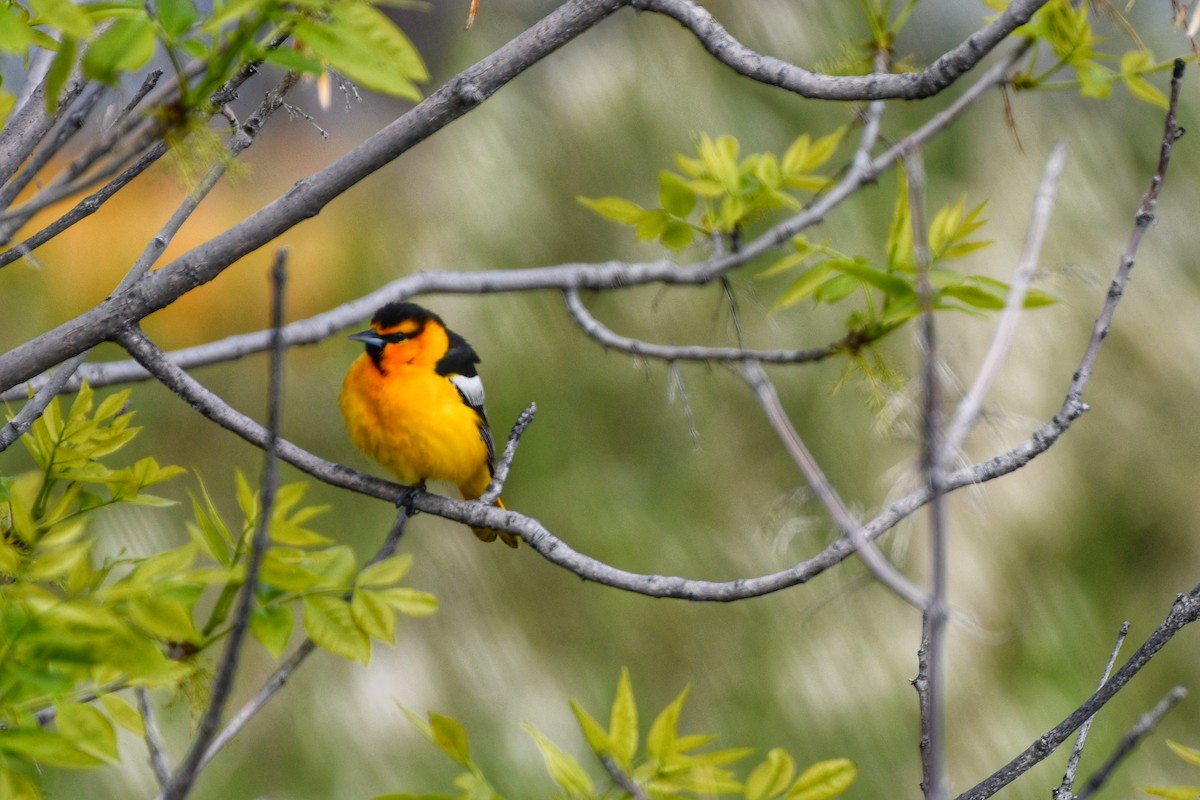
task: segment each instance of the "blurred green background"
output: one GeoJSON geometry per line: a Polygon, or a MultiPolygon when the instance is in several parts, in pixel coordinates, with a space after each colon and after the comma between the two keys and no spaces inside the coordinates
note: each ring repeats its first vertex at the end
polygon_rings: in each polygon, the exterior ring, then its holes
{"type": "MultiPolygon", "coordinates": [[[[457,768],[420,737],[391,701],[455,716],[468,728],[476,758],[508,798],[548,797],[553,789],[523,721],[585,758],[567,698],[605,716],[621,666],[629,666],[645,723],[687,684],[694,686],[682,729],[720,733],[722,746],[785,747],[802,763],[844,755],[862,770],[850,797],[920,796],[915,677],[920,617],[849,562],[807,585],[729,606],[649,599],[582,582],[528,550],[480,545],[462,526],[419,516],[401,545],[416,556],[410,585],[436,593],[442,606],[431,619],[401,620],[396,648],[378,646],[366,670],[318,653],[202,777],[194,797],[304,800],[446,790],[457,768]]],[[[954,790],[968,789],[1062,719],[1093,690],[1123,619],[1133,623],[1126,655],[1163,619],[1175,595],[1200,581],[1196,540],[1200,381],[1195,230],[1197,146],[1182,139],[1159,209],[1085,399],[1092,408],[1051,451],[1014,475],[952,497],[949,765],[954,790]]],[[[670,19],[627,11],[615,15],[280,239],[291,250],[288,318],[305,318],[417,270],[485,270],[662,255],[574,202],[575,196],[621,195],[653,205],[657,173],[700,132],[737,135],[745,152],[783,149],[804,130],[820,136],[853,119],[853,105],[805,101],[730,74],[670,19]]],[[[834,535],[741,379],[719,366],[648,363],[603,350],[572,327],[555,292],[520,295],[420,297],[481,352],[491,420],[501,440],[523,406],[539,403],[504,496],[578,550],[630,571],[726,580],[780,570],[820,550],[834,535]]],[[[988,200],[990,246],[958,267],[1006,280],[1014,266],[1044,158],[1057,140],[1071,151],[1037,283],[1063,302],[1028,315],[963,461],[983,459],[1018,443],[1059,408],[1156,161],[1163,114],[1117,88],[1109,102],[1085,101],[1070,91],[1011,95],[1014,132],[997,91],[926,149],[930,205],[988,200]]],[[[6,350],[103,299],[183,194],[166,167],[142,178],[103,212],[4,273],[5,304],[0,343],[6,350]]],[[[796,425],[846,500],[865,518],[916,485],[915,386],[900,387],[880,415],[853,381],[835,392],[845,362],[771,370],[796,425]]],[[[335,97],[327,111],[305,85],[289,101],[314,120],[280,112],[246,156],[253,172],[216,191],[171,247],[169,258],[240,220],[404,110],[389,101],[335,97]]],[[[705,5],[748,46],[816,69],[868,35],[856,2],[722,0],[705,5]]],[[[257,475],[262,455],[194,414],[162,387],[142,383],[133,396],[144,431],[129,453],[193,467],[233,515],[233,466],[257,475]]],[[[322,456],[376,472],[349,444],[335,403],[343,373],[361,347],[340,337],[287,354],[284,436],[322,456]]],[[[147,332],[169,349],[266,326],[270,249],[264,249],[146,322],[147,332]]],[[[469,32],[466,0],[398,14],[429,62],[435,88],[555,7],[545,0],[485,0],[469,32]]],[[[669,343],[733,344],[735,332],[720,288],[630,289],[587,299],[597,316],[623,333],[669,343]]],[[[754,264],[731,277],[748,344],[761,347],[811,347],[835,337],[845,309],[767,311],[786,280],[758,280],[754,264]]],[[[1196,631],[1186,630],[1099,716],[1083,764],[1085,776],[1172,684],[1197,685],[1196,631]]],[[[1165,736],[1200,745],[1196,700],[1182,704],[1118,774],[1106,796],[1134,797],[1137,784],[1200,783],[1200,775],[1167,753],[1165,736]]],[[[846,250],[881,257],[897,181],[892,173],[835,212],[814,234],[846,250]]],[[[993,13],[980,2],[925,0],[897,43],[897,55],[925,65],[993,13]]],[[[121,769],[46,777],[54,797],[148,797],[155,789],[140,741],[127,739],[121,769]]],[[[388,530],[391,507],[314,484],[309,497],[332,506],[319,529],[370,555],[388,530]]],[[[178,509],[111,513],[101,523],[110,550],[147,553],[182,540],[186,503],[178,509]]],[[[941,333],[949,380],[970,383],[996,321],[944,314],[941,333]]],[[[241,411],[263,418],[267,362],[257,357],[194,372],[241,411]]],[[[1164,4],[1139,3],[1128,16],[1159,59],[1190,51],[1164,4]]],[[[885,537],[885,548],[910,575],[924,576],[926,528],[919,515],[885,537]]],[[[893,142],[960,92],[970,76],[941,98],[889,105],[882,133],[893,142]]],[[[1066,749],[1005,792],[1005,798],[1044,798],[1060,780],[1066,749]]],[[[879,349],[897,370],[914,375],[915,333],[902,330],[879,349]]],[[[273,666],[252,644],[232,707],[246,700],[273,666]]],[[[187,739],[188,704],[178,699],[163,710],[178,755],[187,739]]],[[[1200,75],[1185,84],[1181,124],[1194,129],[1200,75]]],[[[29,468],[22,450],[0,455],[4,474],[29,468]]],[[[1119,25],[1105,24],[1116,54],[1132,47],[1119,25]]],[[[163,490],[186,502],[190,476],[163,490]]]]}

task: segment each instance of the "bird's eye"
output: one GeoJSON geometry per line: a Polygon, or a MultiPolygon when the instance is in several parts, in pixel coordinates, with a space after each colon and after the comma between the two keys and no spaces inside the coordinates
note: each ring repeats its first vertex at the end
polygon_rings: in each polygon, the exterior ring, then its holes
{"type": "Polygon", "coordinates": [[[388,334],[381,334],[380,338],[389,343],[398,343],[411,337],[407,334],[402,332],[395,332],[388,334]]]}

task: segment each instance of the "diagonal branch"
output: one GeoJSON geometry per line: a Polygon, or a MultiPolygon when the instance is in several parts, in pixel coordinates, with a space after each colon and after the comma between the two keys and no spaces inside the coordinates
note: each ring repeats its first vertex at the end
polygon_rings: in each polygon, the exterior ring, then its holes
{"type": "Polygon", "coordinates": [[[1053,149],[1044,168],[1042,177],[1035,195],[1029,226],[1003,311],[990,347],[969,390],[959,403],[945,433],[945,446],[948,455],[958,450],[982,409],[983,399],[991,388],[1014,338],[1028,288],[1032,282],[1053,208],[1056,189],[1065,165],[1067,151],[1064,144],[1059,143],[1053,149]]]}
{"type": "Polygon", "coordinates": [[[1158,724],[1165,715],[1187,696],[1187,690],[1182,686],[1176,686],[1151,709],[1143,715],[1123,738],[1110,756],[1087,781],[1074,800],[1086,800],[1096,794],[1107,782],[1117,767],[1158,724]]]}
{"type": "Polygon", "coordinates": [[[827,477],[803,442],[784,410],[773,385],[760,365],[752,360],[743,365],[742,375],[754,392],[770,423],[794,461],[843,536],[847,538],[875,577],[902,599],[918,609],[926,608],[929,601],[926,592],[909,580],[892,565],[865,534],[862,527],[841,499],[827,477]]]}
{"type": "MultiPolygon", "coordinates": [[[[1067,764],[1062,782],[1052,793],[1052,800],[1076,800],[1073,788],[1079,762],[1081,758],[1094,717],[1090,717],[1081,726],[1067,764]]],[[[1101,687],[1108,680],[1130,628],[1130,624],[1127,620],[1122,625],[1100,681],[1101,687]]]]}

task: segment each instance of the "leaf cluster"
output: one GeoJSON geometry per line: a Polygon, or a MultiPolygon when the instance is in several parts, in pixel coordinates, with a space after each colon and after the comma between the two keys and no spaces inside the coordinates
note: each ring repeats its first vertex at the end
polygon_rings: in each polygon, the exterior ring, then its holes
{"type": "MultiPolygon", "coordinates": [[[[234,598],[244,585],[253,533],[262,515],[261,498],[239,471],[236,475],[236,501],[242,517],[235,528],[226,523],[203,483],[192,499],[193,521],[188,523],[189,542],[142,558],[122,552],[101,557],[88,523],[103,509],[119,505],[165,506],[173,503],[146,490],[184,472],[146,457],[125,468],[111,466],[108,459],[137,436],[126,390],[99,400],[85,384],[66,410],[56,398],[22,439],[36,469],[0,480],[0,797],[39,798],[36,777],[44,767],[88,769],[117,761],[116,726],[142,734],[142,719],[122,693],[133,688],[169,690],[197,700],[207,672],[200,655],[229,632],[234,598]]],[[[373,638],[394,643],[397,613],[420,617],[437,609],[433,595],[399,585],[411,566],[411,555],[391,556],[360,570],[353,553],[311,529],[310,522],[327,508],[304,504],[304,484],[281,486],[268,525],[269,540],[250,621],[250,632],[274,658],[282,655],[299,617],[315,644],[341,657],[367,663],[373,638]]]]}
{"type": "MultiPolygon", "coordinates": [[[[883,259],[848,254],[834,248],[828,241],[814,242],[801,234],[791,239],[792,251],[759,273],[761,278],[796,272],[800,273],[783,290],[775,303],[775,308],[786,308],[811,298],[815,304],[834,304],[858,297],[862,303],[849,316],[846,324],[855,347],[876,341],[921,313],[918,298],[918,275],[907,181],[902,170],[883,259]]],[[[987,246],[992,242],[975,237],[985,223],[986,202],[968,208],[964,196],[956,202],[944,205],[934,214],[926,233],[930,259],[929,277],[933,310],[955,310],[978,314],[1003,309],[1010,287],[1007,283],[983,275],[967,274],[946,267],[946,262],[961,258],[987,246]]],[[[1026,293],[1025,307],[1033,308],[1049,305],[1055,300],[1044,292],[1033,290],[1026,293]]]]}
{"type": "MultiPolygon", "coordinates": [[[[265,61],[304,74],[319,75],[332,68],[367,88],[414,101],[421,99],[416,83],[429,79],[425,65],[410,40],[371,0],[216,0],[209,16],[202,15],[193,0],[158,0],[154,4],[133,0],[80,4],[65,0],[24,0],[0,5],[0,51],[30,59],[35,48],[54,52],[45,86],[47,108],[55,110],[60,92],[77,68],[86,79],[112,84],[144,68],[158,52],[164,54],[174,69],[181,95],[164,122],[170,128],[185,122],[190,111],[207,107],[215,91],[247,65],[265,61]],[[198,71],[187,67],[190,59],[202,66],[198,71]],[[279,46],[290,35],[292,47],[279,46]]],[[[11,110],[14,95],[0,90],[0,125],[11,110]]]]}
{"type": "MultiPolygon", "coordinates": [[[[563,800],[591,800],[635,797],[631,790],[654,800],[688,797],[704,798],[727,795],[753,800],[828,800],[842,794],[856,779],[857,767],[842,757],[815,763],[798,774],[794,759],[781,748],[774,748],[740,781],[729,767],[753,754],[750,748],[705,749],[718,738],[711,734],[679,734],[679,722],[690,688],[685,688],[652,722],[643,741],[640,735],[637,705],[627,670],[622,670],[606,728],[573,699],[570,705],[589,748],[608,773],[607,781],[596,781],[578,761],[529,724],[525,726],[541,752],[557,791],[552,797],[563,800]]],[[[402,711],[429,740],[467,771],[453,781],[459,794],[388,794],[375,800],[503,800],[471,757],[465,728],[453,718],[430,712],[426,721],[408,709],[402,711]]]]}
{"type": "Polygon", "coordinates": [[[734,136],[724,135],[713,138],[703,133],[696,138],[696,155],[677,154],[675,158],[679,171],[662,170],[659,175],[658,208],[644,208],[634,201],[618,197],[578,198],[579,202],[605,218],[633,228],[638,240],[657,241],[676,252],[692,244],[697,238],[736,237],[747,224],[778,210],[798,211],[802,206],[799,193],[813,194],[828,185],[830,178],[818,172],[832,157],[847,131],[844,127],[814,141],[807,132],[796,139],[781,156],[767,151],[740,157],[740,143],[734,136]]]}
{"type": "MultiPolygon", "coordinates": [[[[1014,77],[1013,84],[1017,89],[1056,88],[1066,85],[1078,86],[1081,96],[1102,99],[1109,97],[1115,83],[1122,83],[1135,98],[1166,110],[1168,103],[1165,94],[1147,80],[1146,75],[1171,69],[1172,61],[1157,62],[1151,51],[1138,40],[1136,47],[1123,53],[1118,59],[1098,48],[1106,39],[1096,33],[1092,21],[1092,3],[1074,3],[1069,0],[1050,0],[1016,34],[1034,42],[1026,71],[1014,77]],[[1052,82],[1051,78],[1064,70],[1074,72],[1074,81],[1067,84],[1052,82]],[[1048,66],[1040,66],[1044,51],[1049,51],[1048,66]],[[1115,69],[1107,64],[1115,60],[1117,64],[1115,69]]],[[[993,8],[1002,9],[1007,5],[1006,0],[986,0],[993,8]]]]}

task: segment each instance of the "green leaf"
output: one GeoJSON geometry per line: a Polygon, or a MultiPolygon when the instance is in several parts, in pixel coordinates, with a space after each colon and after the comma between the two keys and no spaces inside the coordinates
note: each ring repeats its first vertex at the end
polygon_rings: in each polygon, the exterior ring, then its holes
{"type": "MultiPolygon", "coordinates": [[[[248,479],[242,470],[239,468],[235,470],[235,498],[244,520],[246,528],[251,528],[260,516],[260,504],[258,494],[251,485],[248,479]]],[[[279,494],[284,493],[281,487],[279,494]]]]}
{"type": "Polygon", "coordinates": [[[422,617],[436,612],[438,605],[437,597],[429,593],[408,587],[393,587],[384,589],[371,590],[373,594],[381,599],[397,612],[413,617],[422,617]]]}
{"type": "Polygon", "coordinates": [[[90,769],[104,765],[104,761],[81,750],[75,746],[64,737],[52,732],[38,729],[21,729],[5,728],[0,730],[0,753],[28,762],[38,763],[43,766],[73,769],[90,769]]]}
{"type": "Polygon", "coordinates": [[[348,603],[340,598],[317,595],[310,595],[303,598],[304,620],[305,631],[317,645],[334,654],[366,665],[370,659],[370,640],[354,622],[348,603]]]}
{"type": "Polygon", "coordinates": [[[187,32],[196,22],[199,16],[192,0],[157,0],[156,9],[159,22],[171,40],[177,39],[187,32]]]}
{"type": "Polygon", "coordinates": [[[846,274],[840,274],[822,283],[817,289],[814,295],[817,302],[832,304],[844,299],[860,287],[862,283],[857,277],[846,274]]]}
{"type": "Polygon", "coordinates": [[[340,73],[369,89],[416,102],[422,97],[414,82],[428,81],[428,73],[416,49],[406,35],[380,11],[364,2],[350,1],[334,4],[328,17],[319,21],[300,19],[294,24],[293,35],[296,41],[306,47],[340,73]]]}
{"type": "Polygon", "coordinates": [[[319,60],[309,57],[293,48],[281,47],[266,50],[263,54],[263,60],[267,63],[272,64],[283,69],[305,75],[316,76],[323,74],[324,70],[319,60]]]}
{"type": "Polygon", "coordinates": [[[1180,758],[1191,765],[1200,766],[1200,750],[1183,744],[1175,740],[1167,739],[1166,742],[1167,746],[1180,758]]]}
{"type": "Polygon", "coordinates": [[[73,37],[64,35],[57,52],[48,69],[44,84],[45,97],[48,110],[52,113],[57,110],[60,96],[75,66],[76,56],[78,49],[78,41],[73,37]]]}
{"type": "Polygon", "coordinates": [[[58,733],[83,752],[102,760],[116,763],[118,759],[116,732],[111,722],[98,710],[87,704],[75,702],[62,702],[55,705],[55,725],[58,733]]]}
{"type": "Polygon", "coordinates": [[[119,19],[96,38],[87,49],[83,59],[84,76],[106,83],[116,83],[121,74],[140,69],[153,57],[156,43],[153,23],[148,18],[119,19]]]}
{"type": "Polygon", "coordinates": [[[679,218],[685,218],[694,210],[697,200],[695,192],[688,186],[687,181],[675,173],[663,169],[659,174],[659,200],[662,208],[672,215],[679,218]]]}
{"type": "Polygon", "coordinates": [[[975,285],[948,286],[939,293],[943,297],[950,297],[961,301],[972,307],[990,310],[998,310],[1004,308],[1006,302],[1004,296],[975,285]]]}
{"type": "Polygon", "coordinates": [[[565,753],[529,723],[522,726],[534,739],[544,759],[547,769],[555,783],[571,798],[591,798],[594,794],[594,786],[590,777],[573,757],[565,753]]]}
{"type": "Polygon", "coordinates": [[[0,764],[0,796],[12,800],[43,800],[43,795],[33,780],[0,764]]]}
{"type": "Polygon", "coordinates": [[[624,198],[614,197],[589,198],[578,195],[577,201],[601,216],[619,223],[629,225],[634,225],[640,220],[645,210],[637,204],[624,198]]]}
{"type": "Polygon", "coordinates": [[[52,51],[58,48],[58,42],[39,30],[30,26],[28,20],[19,5],[7,3],[0,5],[0,52],[23,55],[31,44],[52,51]]]}
{"type": "Polygon", "coordinates": [[[827,800],[843,793],[854,781],[857,775],[857,766],[852,762],[843,758],[838,758],[815,763],[807,768],[788,791],[785,800],[827,800]]]}
{"type": "Polygon", "coordinates": [[[1079,80],[1081,89],[1080,93],[1084,97],[1103,99],[1111,95],[1113,83],[1116,77],[1112,71],[1097,63],[1093,62],[1077,69],[1077,76],[1079,80]]]}
{"type": "Polygon", "coordinates": [[[610,713],[608,737],[612,745],[611,755],[621,767],[628,769],[637,751],[638,739],[638,720],[636,704],[627,667],[622,669],[616,693],[610,713]]]}
{"type": "Polygon", "coordinates": [[[1168,108],[1168,100],[1165,94],[1143,77],[1143,73],[1153,71],[1156,67],[1152,53],[1146,50],[1134,50],[1126,53],[1122,56],[1120,63],[1120,73],[1125,83],[1126,87],[1134,97],[1163,109],[1168,108]]]}
{"type": "Polygon", "coordinates": [[[1200,795],[1200,786],[1159,787],[1153,786],[1138,787],[1138,791],[1155,797],[1166,798],[1166,800],[1196,800],[1200,795]]]}
{"type": "Polygon", "coordinates": [[[279,658],[287,647],[295,622],[295,616],[292,610],[287,606],[276,604],[256,605],[252,610],[249,625],[250,632],[272,657],[279,658]]]}
{"type": "Polygon", "coordinates": [[[161,593],[152,595],[136,596],[126,601],[125,607],[130,619],[148,633],[167,641],[190,642],[197,642],[201,639],[193,621],[190,602],[169,594],[161,593]]]}
{"type": "Polygon", "coordinates": [[[646,745],[647,752],[659,760],[665,762],[681,749],[677,731],[680,716],[691,689],[690,685],[684,688],[677,697],[658,714],[649,728],[646,745]]]}
{"type": "Polygon", "coordinates": [[[48,23],[49,25],[62,31],[66,37],[77,39],[85,39],[91,36],[92,25],[84,9],[68,0],[29,0],[29,6],[37,16],[31,23],[36,24],[48,23]]]}
{"type": "Polygon", "coordinates": [[[650,241],[659,239],[665,232],[672,220],[669,214],[660,209],[649,209],[641,213],[635,227],[635,236],[641,241],[650,241]]]}
{"type": "Polygon", "coordinates": [[[673,250],[679,251],[693,242],[695,234],[694,228],[688,224],[676,220],[672,220],[667,223],[659,237],[663,245],[673,250]]]}
{"type": "Polygon", "coordinates": [[[589,746],[596,755],[604,756],[612,754],[613,747],[607,731],[575,700],[571,698],[569,705],[577,720],[589,746]]]}
{"type": "Polygon", "coordinates": [[[106,693],[99,695],[98,700],[100,704],[116,724],[140,737],[144,736],[145,732],[144,721],[139,711],[123,698],[114,694],[106,693]]]}
{"type": "Polygon", "coordinates": [[[454,718],[433,712],[428,713],[430,735],[433,742],[453,759],[464,767],[471,768],[471,763],[469,752],[468,736],[462,725],[454,718]]]}
{"type": "Polygon", "coordinates": [[[746,800],[768,800],[783,792],[794,777],[795,763],[791,756],[781,748],[773,748],[767,755],[763,762],[756,767],[746,779],[744,791],[746,800]]]}
{"type": "Polygon", "coordinates": [[[412,554],[405,553],[392,556],[370,565],[361,570],[355,580],[355,587],[377,587],[390,586],[399,582],[408,574],[412,564],[412,554]]]}
{"type": "Polygon", "coordinates": [[[394,645],[396,623],[395,612],[390,605],[373,590],[360,587],[353,592],[350,603],[352,616],[359,629],[369,636],[394,645]]]}
{"type": "Polygon", "coordinates": [[[863,282],[881,290],[890,297],[901,300],[911,297],[915,294],[915,288],[901,275],[887,272],[861,258],[854,259],[836,259],[828,262],[832,269],[857,278],[863,282]]]}
{"type": "Polygon", "coordinates": [[[886,245],[887,263],[889,271],[915,272],[911,218],[909,205],[907,176],[903,170],[898,170],[898,189],[886,245]]]}

